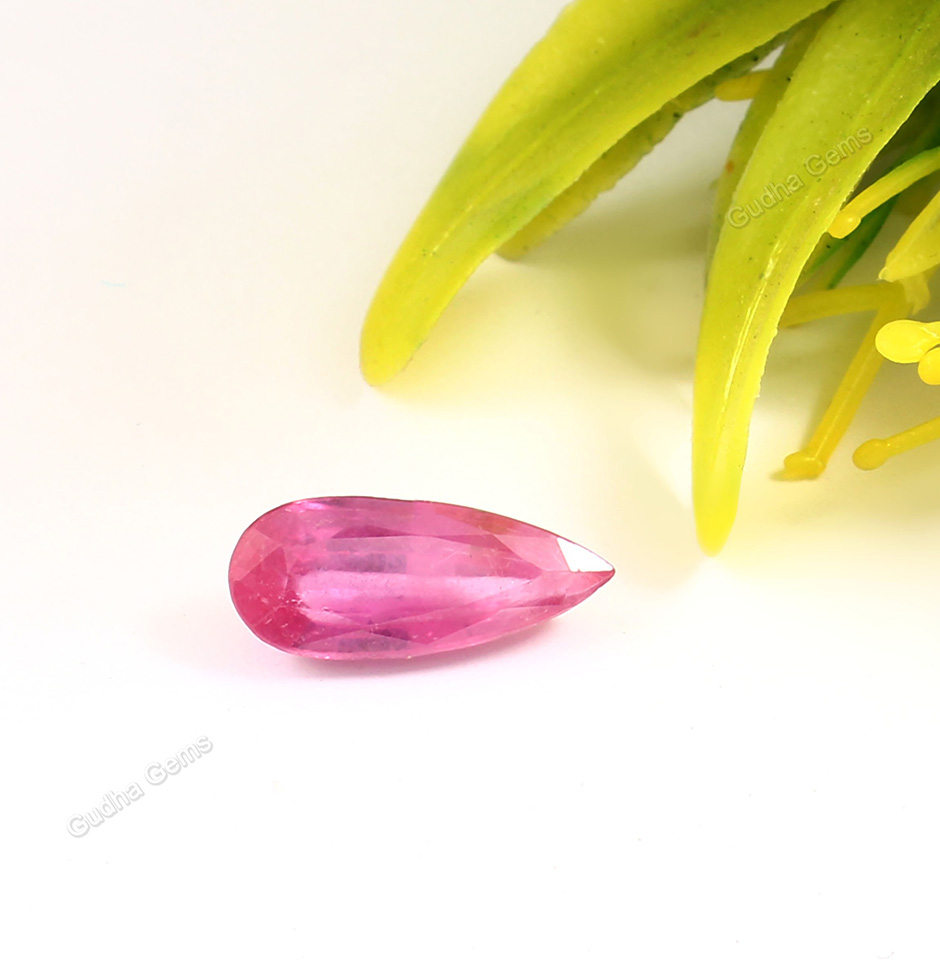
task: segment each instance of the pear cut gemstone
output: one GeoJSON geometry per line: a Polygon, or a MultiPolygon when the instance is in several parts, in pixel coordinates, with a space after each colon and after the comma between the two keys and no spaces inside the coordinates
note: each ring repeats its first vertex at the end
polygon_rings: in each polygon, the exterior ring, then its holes
{"type": "Polygon", "coordinates": [[[303,656],[330,659],[404,658],[479,645],[551,618],[580,603],[614,575],[611,565],[581,546],[542,529],[506,517],[474,509],[428,501],[408,501],[361,497],[305,499],[277,507],[256,520],[239,539],[230,563],[229,580],[233,603],[245,623],[260,639],[284,651],[303,656]]]}

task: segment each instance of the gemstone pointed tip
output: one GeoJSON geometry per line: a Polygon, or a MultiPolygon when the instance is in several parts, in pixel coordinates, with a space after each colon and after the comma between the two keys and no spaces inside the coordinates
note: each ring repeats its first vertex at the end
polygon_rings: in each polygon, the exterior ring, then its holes
{"type": "Polygon", "coordinates": [[[569,567],[572,572],[591,573],[604,573],[608,575],[605,580],[613,576],[615,572],[612,565],[594,552],[572,541],[559,537],[557,539],[559,548],[569,567]]]}

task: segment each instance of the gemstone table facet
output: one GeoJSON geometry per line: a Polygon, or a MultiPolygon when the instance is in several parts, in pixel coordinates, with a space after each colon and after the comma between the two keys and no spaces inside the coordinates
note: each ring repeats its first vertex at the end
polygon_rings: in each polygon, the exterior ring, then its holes
{"type": "Polygon", "coordinates": [[[475,509],[427,501],[408,501],[361,497],[305,499],[280,506],[257,519],[238,540],[229,568],[230,593],[239,615],[260,639],[288,653],[326,659],[407,658],[482,644],[556,616],[581,602],[614,575],[610,564],[579,545],[529,524],[475,509]]]}

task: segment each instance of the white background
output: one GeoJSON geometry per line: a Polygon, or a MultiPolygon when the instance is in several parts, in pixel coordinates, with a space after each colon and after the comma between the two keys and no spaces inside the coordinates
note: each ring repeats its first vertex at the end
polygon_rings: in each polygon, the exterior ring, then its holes
{"type": "Polygon", "coordinates": [[[940,845],[937,446],[867,476],[850,466],[851,446],[937,414],[939,398],[905,369],[887,370],[823,481],[786,486],[768,477],[802,440],[862,327],[839,319],[777,343],[758,414],[741,518],[726,553],[708,561],[695,548],[688,489],[690,393],[709,191],[742,108],[717,104],[695,114],[625,185],[525,264],[486,263],[404,376],[379,393],[357,376],[358,325],[392,251],[490,95],[557,13],[558,0],[359,0],[6,2],[0,21],[0,326],[4,847],[4,956],[376,958],[926,958],[939,956],[940,845]],[[290,499],[338,493],[441,499],[512,515],[580,541],[613,561],[619,576],[584,605],[543,629],[487,647],[398,665],[323,663],[288,657],[252,638],[229,606],[225,567],[238,535],[260,512],[290,499]],[[65,824],[135,781],[145,796],[83,838],[70,837],[65,824]],[[147,784],[144,771],[205,735],[213,751],[159,787],[147,784]]]}

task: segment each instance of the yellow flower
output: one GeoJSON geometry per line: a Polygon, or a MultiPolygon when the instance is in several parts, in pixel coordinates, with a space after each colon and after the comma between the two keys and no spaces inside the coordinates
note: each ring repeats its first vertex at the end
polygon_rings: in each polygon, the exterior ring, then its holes
{"type": "MultiPolygon", "coordinates": [[[[753,99],[718,184],[705,305],[696,367],[693,439],[693,488],[700,543],[708,553],[721,549],[734,522],[751,416],[770,346],[778,328],[833,314],[872,311],[875,320],[830,408],[808,447],[786,459],[785,472],[791,478],[818,477],[885,356],[915,357],[926,380],[940,380],[937,328],[905,325],[929,302],[928,278],[940,262],[940,200],[930,202],[887,261],[880,282],[854,289],[837,286],[882,228],[895,197],[940,167],[940,110],[933,89],[940,80],[940,0],[760,0],[575,0],[496,95],[439,184],[385,274],[363,328],[361,362],[367,380],[378,384],[400,372],[459,288],[490,253],[519,257],[588,206],[668,134],[683,114],[712,98],[753,99]],[[753,70],[768,52],[784,46],[769,71],[753,70]]],[[[938,431],[930,425],[908,434],[862,446],[855,461],[865,469],[938,431]]]]}

